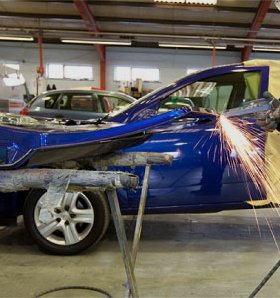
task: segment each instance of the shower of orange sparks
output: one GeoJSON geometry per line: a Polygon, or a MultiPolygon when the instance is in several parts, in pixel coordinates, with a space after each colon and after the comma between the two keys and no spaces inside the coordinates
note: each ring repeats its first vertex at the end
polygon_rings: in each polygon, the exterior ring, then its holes
{"type": "MultiPolygon", "coordinates": [[[[240,162],[243,172],[243,178],[247,181],[246,177],[250,177],[256,188],[260,194],[269,194],[274,199],[270,202],[272,206],[279,206],[279,201],[275,192],[275,188],[271,183],[273,175],[276,175],[279,170],[274,167],[273,166],[268,159],[265,159],[264,152],[264,143],[259,136],[259,132],[253,129],[251,123],[245,120],[235,119],[229,119],[223,115],[221,115],[217,122],[216,128],[214,133],[219,134],[221,141],[221,157],[223,152],[228,152],[226,156],[227,162],[235,171],[237,174],[237,166],[240,162]],[[237,159],[234,159],[229,156],[229,152],[233,152],[235,152],[237,159]]],[[[247,185],[247,189],[251,200],[253,200],[248,184],[247,185]]],[[[279,249],[276,239],[272,232],[272,235],[278,249],[279,249]]],[[[259,227],[258,221],[256,216],[257,223],[259,227]]],[[[277,209],[275,209],[278,213],[280,215],[277,209]]]]}

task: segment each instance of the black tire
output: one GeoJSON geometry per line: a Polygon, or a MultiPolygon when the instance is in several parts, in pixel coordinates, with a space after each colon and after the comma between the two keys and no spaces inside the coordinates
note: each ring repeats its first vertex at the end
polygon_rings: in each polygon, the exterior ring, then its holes
{"type": "Polygon", "coordinates": [[[51,254],[62,255],[71,255],[80,253],[91,246],[99,242],[104,235],[108,227],[110,219],[110,212],[108,203],[105,194],[98,192],[70,193],[66,193],[65,200],[66,201],[74,204],[69,211],[69,205],[65,207],[61,207],[59,211],[56,207],[52,212],[40,206],[47,190],[38,189],[30,191],[25,201],[23,212],[24,222],[27,230],[34,241],[43,251],[51,254]],[[84,214],[79,214],[84,211],[89,212],[88,218],[93,221],[89,223],[82,219],[78,223],[79,217],[83,218],[84,214]],[[48,228],[52,225],[59,225],[59,229],[52,231],[49,236],[47,233],[56,228],[48,228]],[[68,241],[73,239],[73,229],[76,237],[74,241],[68,241]],[[75,215],[75,211],[72,214],[70,210],[75,210],[77,215],[75,215]],[[45,229],[49,229],[46,234],[45,229]],[[92,211],[93,216],[90,215],[92,211]]]}

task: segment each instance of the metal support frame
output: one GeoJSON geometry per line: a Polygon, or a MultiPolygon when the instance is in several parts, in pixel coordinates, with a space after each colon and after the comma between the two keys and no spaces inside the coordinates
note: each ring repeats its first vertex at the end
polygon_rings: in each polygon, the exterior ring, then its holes
{"type": "Polygon", "coordinates": [[[127,277],[127,287],[125,291],[125,296],[135,298],[139,297],[134,271],[139,245],[142,227],[143,218],[148,190],[149,180],[152,164],[163,165],[172,163],[172,156],[160,153],[138,152],[131,153],[116,153],[106,156],[101,160],[88,160],[88,164],[95,164],[95,166],[145,166],[145,172],[143,180],[138,212],[134,234],[132,248],[130,251],[128,243],[123,219],[121,213],[116,188],[136,188],[138,181],[138,177],[129,173],[119,172],[88,171],[82,170],[58,169],[25,169],[0,171],[0,192],[11,192],[33,188],[43,188],[47,189],[47,196],[45,200],[46,208],[52,210],[58,205],[63,198],[66,191],[77,191],[100,190],[105,191],[108,199],[122,255],[127,277]]]}
{"type": "Polygon", "coordinates": [[[123,220],[122,218],[117,196],[116,191],[108,190],[106,192],[110,206],[115,227],[123,259],[128,280],[129,290],[131,293],[133,298],[139,297],[136,281],[134,273],[134,266],[132,262],[131,254],[129,250],[126,234],[123,220]]]}
{"type": "Polygon", "coordinates": [[[128,243],[125,231],[124,223],[121,214],[117,195],[115,190],[107,190],[106,193],[108,197],[109,202],[116,231],[124,263],[127,276],[127,281],[126,288],[125,297],[130,297],[135,298],[139,297],[136,280],[134,272],[136,261],[137,255],[139,248],[140,239],[141,235],[143,218],[148,190],[149,180],[151,169],[151,165],[147,164],[145,168],[145,172],[142,187],[139,205],[134,234],[133,242],[131,252],[129,249],[128,243]]]}

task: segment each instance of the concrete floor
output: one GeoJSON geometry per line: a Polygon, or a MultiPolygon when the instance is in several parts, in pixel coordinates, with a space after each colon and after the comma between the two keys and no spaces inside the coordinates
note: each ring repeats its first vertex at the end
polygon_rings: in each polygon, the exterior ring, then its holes
{"type": "MultiPolygon", "coordinates": [[[[258,229],[255,216],[253,210],[224,212],[214,214],[145,216],[142,237],[135,271],[139,289],[140,297],[150,298],[155,297],[213,297],[217,298],[236,297],[247,297],[279,259],[279,253],[266,221],[266,217],[270,218],[277,240],[280,236],[280,219],[274,210],[266,209],[257,212],[261,234],[258,229]]],[[[0,297],[34,297],[34,295],[51,288],[70,285],[83,285],[101,288],[111,293],[113,297],[123,297],[124,289],[122,285],[126,277],[113,225],[111,225],[105,238],[100,244],[80,255],[63,257],[46,255],[40,252],[27,235],[22,224],[17,227],[0,227],[0,297]]],[[[279,280],[280,274],[280,268],[259,293],[256,297],[275,298],[280,296],[279,280]]],[[[87,291],[68,290],[43,297],[105,297],[99,294],[87,291]]],[[[126,217],[126,225],[128,236],[132,238],[133,222],[131,217],[126,217]]]]}

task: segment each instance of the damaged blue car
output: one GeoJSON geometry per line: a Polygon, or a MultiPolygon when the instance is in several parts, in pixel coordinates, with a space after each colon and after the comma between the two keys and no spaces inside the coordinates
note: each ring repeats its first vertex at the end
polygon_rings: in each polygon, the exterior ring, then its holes
{"type": "MultiPolygon", "coordinates": [[[[154,214],[167,213],[210,212],[268,206],[271,202],[264,190],[260,191],[249,177],[237,174],[244,171],[244,165],[240,162],[233,163],[224,157],[236,159],[234,152],[224,152],[216,148],[222,148],[220,135],[214,133],[220,113],[238,108],[261,97],[265,91],[269,91],[275,97],[280,98],[280,89],[276,83],[280,69],[280,61],[260,60],[252,60],[247,62],[215,67],[196,72],[158,89],[126,107],[107,116],[106,123],[118,123],[125,127],[137,127],[137,123],[171,115],[167,120],[147,128],[148,134],[134,142],[127,142],[127,137],[121,142],[112,142],[110,148],[99,144],[95,149],[79,146],[79,142],[71,149],[63,150],[64,134],[54,142],[59,149],[50,154],[39,147],[35,154],[34,147],[37,141],[33,142],[28,153],[28,138],[23,134],[20,143],[15,144],[12,134],[7,132],[1,140],[1,148],[6,148],[9,141],[9,153],[2,149],[0,153],[1,165],[3,170],[15,167],[45,167],[51,164],[73,160],[78,161],[86,156],[97,154],[100,149],[99,155],[118,150],[129,152],[158,152],[173,155],[173,166],[152,166],[151,175],[145,212],[154,214]]],[[[80,222],[73,216],[73,230],[57,228],[53,223],[53,218],[45,214],[39,203],[44,199],[45,191],[38,189],[34,189],[28,192],[0,193],[0,216],[2,222],[14,222],[18,215],[23,214],[26,226],[32,237],[41,248],[51,253],[66,254],[79,252],[98,242],[106,231],[110,218],[108,205],[102,193],[87,192],[67,193],[62,207],[69,213],[69,221],[77,208],[83,209],[86,214],[92,216],[92,220],[81,218],[80,222]],[[72,237],[66,233],[74,233],[76,237],[72,237]]],[[[141,190],[120,189],[118,193],[122,214],[136,214],[141,190]]],[[[143,179],[144,171],[143,166],[132,169],[118,166],[117,170],[129,171],[143,179]]],[[[117,129],[107,140],[122,138],[121,131],[117,129]]],[[[269,142],[265,135],[259,134],[263,145],[269,142]]],[[[266,150],[264,145],[256,150],[266,150]]]]}

